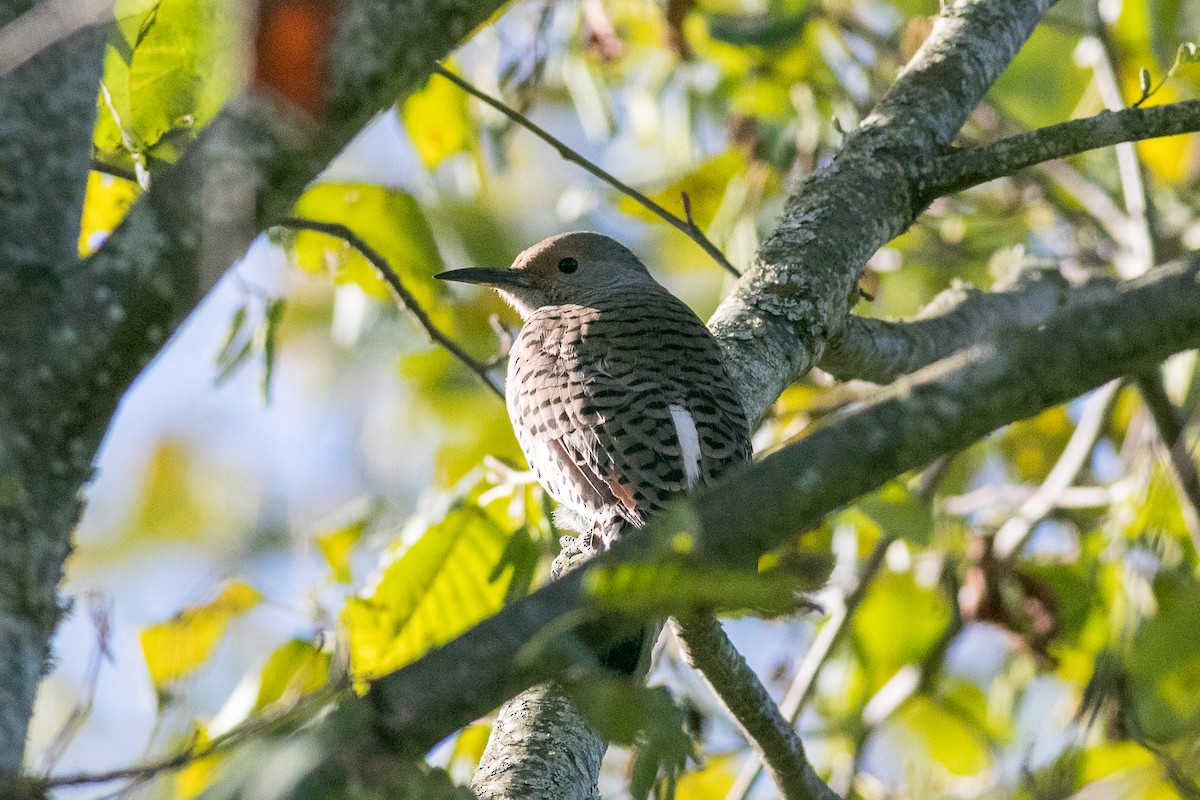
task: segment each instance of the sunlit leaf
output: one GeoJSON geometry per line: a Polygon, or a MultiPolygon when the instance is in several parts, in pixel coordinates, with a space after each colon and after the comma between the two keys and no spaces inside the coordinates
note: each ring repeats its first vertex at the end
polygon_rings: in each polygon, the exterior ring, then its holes
{"type": "Polygon", "coordinates": [[[357,680],[369,680],[411,662],[430,648],[442,644],[485,617],[497,612],[504,605],[510,574],[491,578],[507,544],[510,532],[470,496],[458,496],[440,518],[414,520],[404,538],[411,546],[399,542],[386,553],[381,570],[370,586],[347,602],[340,620],[350,647],[352,671],[357,680]]]}
{"type": "Polygon", "coordinates": [[[468,110],[466,93],[442,76],[433,75],[422,89],[410,95],[404,102],[400,110],[401,117],[414,148],[427,168],[433,169],[450,156],[470,149],[476,141],[476,126],[468,110]]]}
{"type": "MultiPolygon", "coordinates": [[[[429,277],[442,269],[442,261],[431,229],[419,205],[409,194],[392,188],[369,184],[321,182],[308,189],[296,203],[295,216],[320,222],[343,224],[359,236],[385,260],[405,281],[406,287],[427,310],[437,314],[432,304],[437,292],[429,277]]],[[[300,231],[295,234],[291,250],[298,266],[310,272],[330,275],[335,284],[355,283],[375,298],[390,301],[391,295],[385,283],[373,266],[347,242],[323,233],[300,231]]]]}
{"type": "MultiPolygon", "coordinates": [[[[202,794],[204,790],[213,785],[220,774],[224,756],[218,752],[210,755],[192,759],[181,769],[175,778],[175,792],[173,796],[179,800],[192,800],[202,794]]],[[[194,749],[201,750],[210,744],[211,740],[205,727],[201,725],[197,725],[188,744],[194,749]]]]}
{"type": "MultiPolygon", "coordinates": [[[[747,168],[746,157],[739,150],[729,150],[702,163],[687,174],[650,195],[652,200],[682,218],[685,214],[681,195],[686,192],[690,200],[695,223],[702,229],[707,229],[712,223],[725,197],[727,188],[733,178],[745,175],[747,168]]],[[[623,196],[617,203],[618,210],[647,221],[657,221],[657,217],[631,198],[623,196]]]]}
{"type": "Polygon", "coordinates": [[[331,657],[308,640],[291,639],[276,649],[268,659],[261,672],[259,691],[254,707],[258,711],[281,699],[293,699],[316,690],[327,682],[331,657]]]}
{"type": "Polygon", "coordinates": [[[336,581],[346,583],[352,581],[351,565],[350,558],[354,547],[361,538],[366,524],[366,520],[358,520],[322,534],[316,537],[316,544],[329,566],[336,581]]]}
{"type": "Polygon", "coordinates": [[[245,15],[221,0],[120,0],[115,11],[117,22],[110,30],[95,138],[96,149],[103,155],[128,151],[170,161],[177,157],[182,145],[219,110],[239,82],[244,66],[240,44],[246,35],[245,15]]]}
{"type": "Polygon", "coordinates": [[[687,772],[680,777],[677,784],[675,796],[676,800],[707,800],[725,797],[732,786],[736,776],[737,763],[730,755],[708,758],[702,769],[687,772]]]}
{"type": "Polygon", "coordinates": [[[103,173],[92,171],[89,175],[82,212],[79,242],[79,254],[81,258],[88,256],[97,249],[107,236],[121,221],[141,191],[135,183],[103,173]]]}
{"type": "Polygon", "coordinates": [[[451,756],[451,761],[468,765],[472,770],[479,764],[492,731],[492,726],[488,724],[472,724],[463,729],[455,741],[453,754],[451,756]]]}
{"type": "Polygon", "coordinates": [[[225,586],[215,599],[209,603],[184,610],[170,620],[150,626],[142,630],[140,639],[144,657],[153,683],[161,691],[169,684],[190,673],[206,661],[222,637],[233,618],[247,612],[261,602],[262,597],[254,588],[243,582],[234,582],[225,586]]]}
{"type": "Polygon", "coordinates": [[[930,758],[952,775],[959,776],[973,775],[987,768],[990,762],[987,749],[975,730],[965,724],[961,717],[947,710],[928,697],[918,694],[905,703],[896,713],[894,722],[907,728],[914,735],[911,744],[922,747],[930,758]]]}

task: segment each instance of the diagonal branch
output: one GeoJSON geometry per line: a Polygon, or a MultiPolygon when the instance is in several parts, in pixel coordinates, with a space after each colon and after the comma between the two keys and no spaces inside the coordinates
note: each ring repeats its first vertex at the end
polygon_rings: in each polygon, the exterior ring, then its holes
{"type": "Polygon", "coordinates": [[[430,340],[444,348],[484,382],[492,393],[503,399],[504,391],[492,381],[488,364],[473,357],[452,338],[436,325],[413,294],[406,287],[398,274],[386,259],[350,228],[342,223],[333,223],[295,217],[286,217],[277,223],[281,226],[296,230],[307,230],[326,234],[341,239],[355,249],[369,262],[388,285],[398,305],[409,312],[426,333],[430,340]]]}
{"type": "Polygon", "coordinates": [[[937,17],[929,37],[876,109],[846,140],[833,161],[805,179],[787,202],[775,231],[766,238],[753,264],[708,323],[723,345],[727,364],[742,392],[743,403],[750,419],[759,420],[784,388],[819,362],[829,339],[843,332],[862,267],[875,251],[909,227],[924,207],[920,190],[923,174],[946,149],[972,111],[1026,40],[1052,0],[960,0],[937,17]]]}
{"type": "MultiPolygon", "coordinates": [[[[794,726],[804,705],[810,697],[822,669],[848,629],[848,623],[865,596],[875,576],[883,566],[887,549],[896,540],[892,537],[884,537],[876,545],[868,556],[853,583],[836,602],[830,618],[821,628],[805,655],[779,709],[790,726],[794,726]]],[[[763,767],[763,760],[753,753],[740,770],[726,800],[746,800],[763,767]]]]}
{"type": "Polygon", "coordinates": [[[682,219],[634,188],[623,182],[586,158],[515,109],[487,94],[456,74],[439,65],[433,69],[436,73],[520,125],[556,150],[563,159],[580,167],[632,199],[692,239],[725,270],[737,278],[741,274],[691,219],[690,210],[687,211],[687,219],[682,219]]]}
{"type": "Polygon", "coordinates": [[[940,196],[963,190],[1044,162],[1118,144],[1200,131],[1200,99],[1144,108],[1129,108],[1117,111],[1106,111],[1092,117],[1062,123],[1006,138],[992,144],[964,150],[956,150],[937,159],[921,188],[922,196],[926,202],[940,196]]]}
{"type": "Polygon", "coordinates": [[[841,380],[858,379],[884,384],[971,345],[1000,327],[1013,324],[1038,324],[1063,307],[1093,300],[1115,290],[1115,282],[1105,278],[1093,278],[1081,286],[1071,287],[1053,267],[1035,267],[1022,270],[1012,285],[988,292],[969,287],[955,286],[936,296],[914,320],[896,322],[852,316],[843,334],[831,340],[819,363],[819,367],[841,380]]]}
{"type": "MultiPolygon", "coordinates": [[[[1111,298],[1064,311],[1037,327],[1006,329],[880,393],[873,402],[696,495],[680,507],[688,512],[662,515],[643,534],[626,537],[608,553],[507,608],[455,640],[372,685],[368,698],[379,714],[378,724],[404,752],[418,753],[523,688],[553,677],[568,666],[561,658],[520,656],[524,644],[549,626],[561,629],[587,605],[586,576],[617,559],[632,559],[670,550],[681,529],[695,533],[694,556],[712,564],[753,564],[760,554],[818,523],[823,514],[942,454],[959,450],[1000,426],[1032,415],[1119,376],[1133,373],[1181,350],[1200,346],[1200,266],[1182,264],[1159,269],[1123,287],[1111,298]]],[[[625,638],[639,627],[638,621],[603,614],[574,628],[570,635],[598,651],[625,638]]]]}

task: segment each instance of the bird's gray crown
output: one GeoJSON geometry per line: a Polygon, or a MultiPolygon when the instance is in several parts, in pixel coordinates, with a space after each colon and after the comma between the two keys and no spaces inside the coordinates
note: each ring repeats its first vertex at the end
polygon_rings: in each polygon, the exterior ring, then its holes
{"type": "Polygon", "coordinates": [[[542,306],[573,303],[586,304],[605,294],[625,288],[662,291],[635,254],[611,237],[595,232],[570,232],[547,238],[522,252],[509,269],[465,269],[439,274],[440,279],[485,284],[495,289],[525,318],[542,306]]]}

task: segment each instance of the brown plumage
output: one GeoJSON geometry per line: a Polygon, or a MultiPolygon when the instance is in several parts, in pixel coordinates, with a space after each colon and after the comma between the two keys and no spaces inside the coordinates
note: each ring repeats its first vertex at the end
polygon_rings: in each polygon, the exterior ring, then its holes
{"type": "Polygon", "coordinates": [[[520,313],[524,323],[510,353],[506,392],[508,409],[522,450],[543,487],[572,514],[579,532],[592,534],[608,546],[627,524],[639,529],[675,495],[715,479],[727,467],[750,459],[748,422],[715,340],[699,317],[656,282],[635,255],[610,237],[582,231],[549,238],[522,253],[510,269],[470,269],[441,274],[442,278],[489,285],[498,290],[520,313]]]}

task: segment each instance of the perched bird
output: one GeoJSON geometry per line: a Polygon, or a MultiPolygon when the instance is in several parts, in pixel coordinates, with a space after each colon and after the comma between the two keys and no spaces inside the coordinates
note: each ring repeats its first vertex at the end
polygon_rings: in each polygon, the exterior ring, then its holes
{"type": "Polygon", "coordinates": [[[703,322],[684,304],[653,279],[642,262],[632,252],[612,238],[593,232],[572,232],[549,238],[520,253],[510,269],[472,268],[441,273],[437,278],[490,286],[515,308],[524,322],[509,354],[506,390],[507,406],[520,446],[543,488],[574,516],[574,525],[591,547],[607,547],[628,526],[639,529],[674,496],[711,481],[729,466],[749,460],[751,452],[747,419],[717,343],[703,322]]]}

